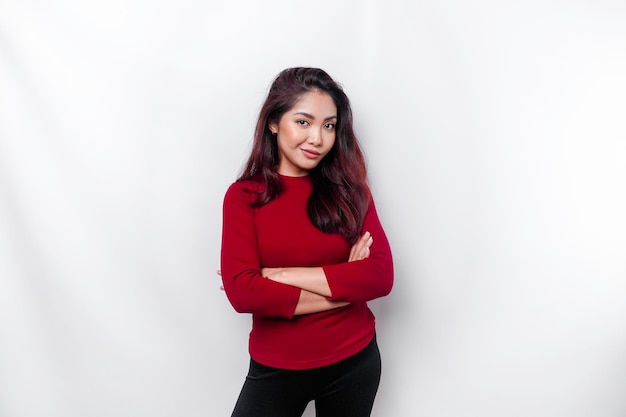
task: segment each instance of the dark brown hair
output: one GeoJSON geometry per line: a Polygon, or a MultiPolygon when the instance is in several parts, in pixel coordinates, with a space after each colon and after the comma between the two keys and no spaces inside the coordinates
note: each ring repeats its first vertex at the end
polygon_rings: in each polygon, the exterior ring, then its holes
{"type": "Polygon", "coordinates": [[[274,80],[258,117],[251,153],[239,180],[257,180],[265,185],[259,194],[257,204],[262,205],[274,200],[282,192],[277,169],[279,154],[276,138],[269,129],[269,125],[273,123],[278,124],[283,115],[295,105],[303,94],[314,91],[326,93],[332,98],[337,108],[337,118],[335,142],[331,150],[309,174],[313,184],[313,191],[309,199],[307,209],[309,217],[314,225],[322,231],[339,233],[352,244],[360,237],[363,220],[368,207],[370,198],[364,156],[353,130],[352,112],[348,98],[341,87],[323,69],[298,67],[283,70],[274,80]]]}

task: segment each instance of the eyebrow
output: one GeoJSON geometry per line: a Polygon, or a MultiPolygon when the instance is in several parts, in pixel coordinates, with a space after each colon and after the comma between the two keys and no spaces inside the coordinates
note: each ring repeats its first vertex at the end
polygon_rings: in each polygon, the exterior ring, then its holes
{"type": "MultiPolygon", "coordinates": [[[[308,113],[304,112],[297,112],[293,114],[296,115],[300,115],[304,116],[313,120],[315,120],[315,117],[312,115],[308,113]]],[[[333,119],[337,119],[337,116],[333,115],[325,118],[324,121],[332,120],[333,119]]]]}

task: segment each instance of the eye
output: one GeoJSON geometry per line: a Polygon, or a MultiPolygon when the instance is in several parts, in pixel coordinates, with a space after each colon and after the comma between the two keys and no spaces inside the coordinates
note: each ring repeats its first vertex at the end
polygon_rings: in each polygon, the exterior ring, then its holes
{"type": "Polygon", "coordinates": [[[331,130],[335,128],[335,124],[333,123],[326,123],[324,126],[325,129],[331,130]]]}
{"type": "Polygon", "coordinates": [[[297,120],[296,123],[301,126],[308,126],[309,124],[309,122],[305,120],[299,119],[301,120],[297,120]]]}

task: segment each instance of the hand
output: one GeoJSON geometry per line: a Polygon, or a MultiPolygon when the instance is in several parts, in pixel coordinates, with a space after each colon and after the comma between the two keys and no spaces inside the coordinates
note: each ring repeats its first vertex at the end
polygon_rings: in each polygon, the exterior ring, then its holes
{"type": "MultiPolygon", "coordinates": [[[[221,276],[221,270],[219,269],[217,269],[216,272],[218,276],[221,276]]],[[[220,290],[224,291],[224,289],[223,285],[220,285],[220,290]]]]}
{"type": "Polygon", "coordinates": [[[368,258],[370,254],[370,247],[373,243],[373,239],[368,231],[351,247],[350,255],[348,261],[350,262],[354,261],[361,260],[368,258]]]}

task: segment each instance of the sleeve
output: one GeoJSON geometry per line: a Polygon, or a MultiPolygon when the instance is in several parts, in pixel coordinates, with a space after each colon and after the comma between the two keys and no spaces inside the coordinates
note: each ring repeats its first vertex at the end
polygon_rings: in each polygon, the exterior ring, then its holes
{"type": "Polygon", "coordinates": [[[300,296],[300,289],[264,278],[261,274],[260,258],[255,229],[254,209],[251,205],[251,201],[255,194],[245,190],[239,183],[235,183],[229,187],[224,198],[221,257],[221,272],[224,289],[229,300],[236,311],[242,313],[251,313],[256,315],[288,318],[292,318],[300,296]]]}
{"type": "Polygon", "coordinates": [[[394,277],[393,262],[390,246],[377,214],[373,200],[372,199],[364,220],[363,233],[369,231],[374,241],[370,249],[370,256],[362,260],[327,266],[323,267],[332,295],[331,300],[352,302],[364,302],[388,295],[392,289],[394,277]]]}

